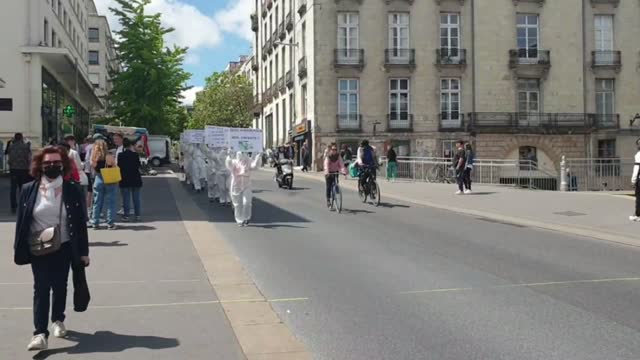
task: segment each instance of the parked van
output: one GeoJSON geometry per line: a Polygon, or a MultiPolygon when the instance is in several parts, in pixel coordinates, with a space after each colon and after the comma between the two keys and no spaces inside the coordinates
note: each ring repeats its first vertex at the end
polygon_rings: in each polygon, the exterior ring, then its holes
{"type": "Polygon", "coordinates": [[[150,135],[148,138],[148,142],[150,154],[149,159],[150,162],[153,167],[159,167],[163,165],[171,163],[171,141],[168,136],[160,135],[150,135]]]}

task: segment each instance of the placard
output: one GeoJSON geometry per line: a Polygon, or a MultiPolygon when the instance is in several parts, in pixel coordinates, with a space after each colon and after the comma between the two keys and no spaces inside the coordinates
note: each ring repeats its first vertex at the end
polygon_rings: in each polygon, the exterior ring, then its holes
{"type": "Polygon", "coordinates": [[[229,146],[229,128],[224,127],[212,126],[205,126],[205,143],[211,147],[216,148],[223,148],[229,146]]]}
{"type": "Polygon", "coordinates": [[[251,153],[260,152],[263,150],[263,138],[261,129],[230,128],[229,129],[229,147],[232,151],[253,152],[251,153]]]}
{"type": "Polygon", "coordinates": [[[192,130],[185,130],[184,135],[184,142],[188,144],[200,144],[204,143],[204,130],[196,130],[190,129],[192,130]]]}

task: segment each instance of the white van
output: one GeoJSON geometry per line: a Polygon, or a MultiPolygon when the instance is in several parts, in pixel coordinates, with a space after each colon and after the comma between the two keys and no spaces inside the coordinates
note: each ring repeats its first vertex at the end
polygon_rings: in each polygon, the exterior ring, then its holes
{"type": "Polygon", "coordinates": [[[154,167],[159,167],[163,165],[171,163],[171,141],[168,136],[160,135],[150,135],[148,138],[148,144],[150,153],[149,160],[150,164],[154,167]]]}

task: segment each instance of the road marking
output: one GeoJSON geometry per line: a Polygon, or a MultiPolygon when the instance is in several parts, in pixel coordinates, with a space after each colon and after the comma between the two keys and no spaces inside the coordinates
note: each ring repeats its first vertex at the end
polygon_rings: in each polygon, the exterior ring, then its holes
{"type": "Polygon", "coordinates": [[[536,287],[560,285],[566,285],[581,284],[596,283],[619,282],[629,282],[640,281],[640,277],[632,277],[630,278],[615,278],[599,279],[577,280],[546,282],[512,284],[498,285],[487,287],[477,287],[451,288],[433,289],[409,291],[400,292],[399,294],[424,294],[433,293],[454,292],[458,292],[474,290],[484,290],[505,288],[536,287]]]}
{"type": "MultiPolygon", "coordinates": [[[[121,305],[99,305],[89,306],[90,309],[116,309],[139,308],[166,307],[188,306],[217,304],[234,303],[245,303],[266,302],[270,303],[287,302],[300,302],[309,300],[309,298],[303,297],[299,297],[295,298],[290,298],[262,299],[225,300],[227,301],[214,300],[206,301],[164,303],[129,304],[121,305]]],[[[0,311],[21,311],[32,310],[32,307],[0,307],[0,311]]],[[[70,306],[69,309],[73,309],[70,306]]]]}
{"type": "MultiPolygon", "coordinates": [[[[181,280],[177,279],[175,280],[121,280],[107,280],[89,281],[89,285],[110,284],[128,284],[163,283],[186,283],[205,282],[209,281],[205,279],[189,279],[181,280]]],[[[7,286],[26,285],[30,286],[33,285],[33,282],[1,282],[0,286],[7,286]]]]}

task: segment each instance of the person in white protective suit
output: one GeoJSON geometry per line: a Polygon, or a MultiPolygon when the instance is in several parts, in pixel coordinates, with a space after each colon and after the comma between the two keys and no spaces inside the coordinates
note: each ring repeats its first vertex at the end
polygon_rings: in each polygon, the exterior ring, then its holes
{"type": "Polygon", "coordinates": [[[212,149],[207,147],[207,154],[206,152],[207,160],[207,178],[206,176],[208,195],[209,201],[213,202],[220,198],[219,190],[217,182],[217,177],[216,175],[219,170],[218,165],[217,153],[212,149]]]}
{"type": "Polygon", "coordinates": [[[217,187],[219,198],[220,204],[228,207],[231,203],[230,186],[230,170],[226,167],[225,162],[228,154],[228,150],[224,150],[217,154],[215,159],[216,169],[216,175],[215,179],[217,187]]]}
{"type": "Polygon", "coordinates": [[[194,145],[193,148],[192,171],[192,180],[194,188],[198,192],[202,191],[203,185],[205,183],[207,175],[206,174],[206,167],[205,156],[199,145],[194,145]]]}
{"type": "Polygon", "coordinates": [[[226,165],[231,173],[231,184],[230,193],[234,208],[236,223],[240,226],[247,226],[251,218],[252,204],[252,192],[250,175],[252,170],[257,168],[261,157],[260,153],[256,154],[252,161],[246,154],[237,151],[235,159],[227,155],[226,165]]]}

